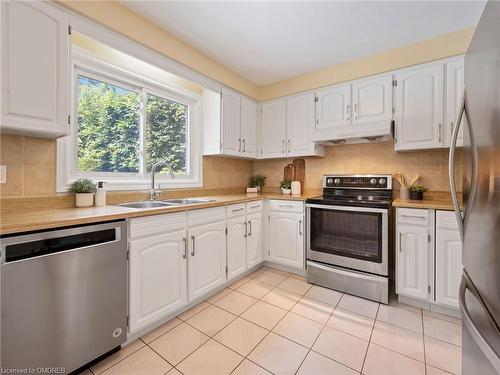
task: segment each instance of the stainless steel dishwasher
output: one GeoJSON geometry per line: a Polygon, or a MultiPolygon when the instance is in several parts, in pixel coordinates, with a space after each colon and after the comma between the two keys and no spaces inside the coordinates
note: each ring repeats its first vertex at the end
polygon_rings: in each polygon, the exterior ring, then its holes
{"type": "Polygon", "coordinates": [[[97,358],[119,347],[126,339],[127,329],[127,228],[125,220],[99,224],[1,237],[1,366],[3,371],[10,369],[64,368],[66,373],[76,370],[97,358]]]}

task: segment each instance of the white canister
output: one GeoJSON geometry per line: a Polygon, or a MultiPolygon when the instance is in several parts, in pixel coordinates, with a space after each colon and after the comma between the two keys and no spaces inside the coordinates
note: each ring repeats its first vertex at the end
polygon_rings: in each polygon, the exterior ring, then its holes
{"type": "Polygon", "coordinates": [[[102,181],[98,181],[98,183],[95,195],[95,205],[99,207],[104,206],[106,206],[106,190],[103,185],[107,182],[102,181]]]}
{"type": "Polygon", "coordinates": [[[301,182],[299,181],[292,181],[291,184],[291,194],[294,195],[300,195],[301,193],[301,182]]]}

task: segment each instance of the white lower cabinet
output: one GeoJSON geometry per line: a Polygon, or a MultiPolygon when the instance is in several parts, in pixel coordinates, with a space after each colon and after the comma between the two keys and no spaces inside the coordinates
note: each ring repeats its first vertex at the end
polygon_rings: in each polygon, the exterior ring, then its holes
{"type": "Polygon", "coordinates": [[[226,281],[226,249],[225,220],[221,220],[188,228],[189,253],[188,258],[188,296],[190,301],[207,293],[211,290],[222,284],[226,281]]]}
{"type": "Polygon", "coordinates": [[[237,276],[245,272],[247,268],[247,246],[246,242],[247,234],[247,224],[244,212],[243,210],[243,215],[238,216],[227,220],[227,253],[228,279],[232,279],[237,276]]]}
{"type": "Polygon", "coordinates": [[[428,238],[429,232],[428,228],[424,226],[420,227],[415,225],[401,224],[398,227],[398,238],[397,285],[397,293],[423,299],[427,299],[428,295],[428,265],[429,245],[428,238]]]}
{"type": "Polygon", "coordinates": [[[417,209],[397,208],[396,238],[396,291],[398,295],[420,299],[432,304],[441,305],[445,307],[458,308],[458,292],[462,270],[462,261],[461,257],[462,247],[454,212],[428,209],[417,209]]]}
{"type": "Polygon", "coordinates": [[[295,201],[271,201],[271,210],[268,219],[269,223],[268,238],[268,260],[280,264],[300,269],[304,269],[304,223],[303,202],[295,201]],[[281,210],[272,209],[277,208],[281,210]]]}
{"type": "Polygon", "coordinates": [[[129,252],[129,331],[133,333],[151,324],[185,305],[187,301],[187,264],[185,243],[186,237],[185,214],[174,214],[140,218],[131,220],[129,252]],[[148,227],[157,233],[143,232],[148,227]]]}
{"type": "Polygon", "coordinates": [[[458,297],[460,284],[462,273],[462,245],[454,211],[436,211],[436,239],[435,262],[436,275],[435,284],[435,301],[440,304],[446,305],[457,308],[459,307],[458,297]]]}
{"type": "Polygon", "coordinates": [[[263,261],[262,246],[262,212],[255,212],[257,213],[247,214],[248,235],[246,239],[247,241],[246,246],[247,244],[247,268],[249,269],[255,266],[263,261]]]}

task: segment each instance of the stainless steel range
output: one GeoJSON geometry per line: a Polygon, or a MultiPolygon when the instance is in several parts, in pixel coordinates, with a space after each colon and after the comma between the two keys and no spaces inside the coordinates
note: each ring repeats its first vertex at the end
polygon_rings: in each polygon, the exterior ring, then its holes
{"type": "Polygon", "coordinates": [[[389,290],[389,216],[392,199],[392,175],[335,175],[323,176],[323,196],[306,200],[307,230],[307,281],[316,284],[388,304],[389,290]]]}

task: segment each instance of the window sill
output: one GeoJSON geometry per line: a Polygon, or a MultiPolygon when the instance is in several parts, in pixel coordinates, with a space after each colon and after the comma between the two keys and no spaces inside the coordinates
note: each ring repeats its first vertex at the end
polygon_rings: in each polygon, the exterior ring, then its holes
{"type": "MultiPolygon", "coordinates": [[[[151,189],[151,184],[150,180],[139,179],[135,180],[127,179],[95,178],[91,178],[96,182],[101,180],[106,182],[105,188],[109,191],[142,191],[151,189]]],[[[183,180],[163,180],[158,178],[154,181],[157,189],[159,184],[162,189],[171,189],[194,188],[204,187],[201,181],[183,180]]],[[[58,193],[67,192],[70,183],[77,179],[71,179],[66,186],[59,186],[57,190],[58,193]]]]}

